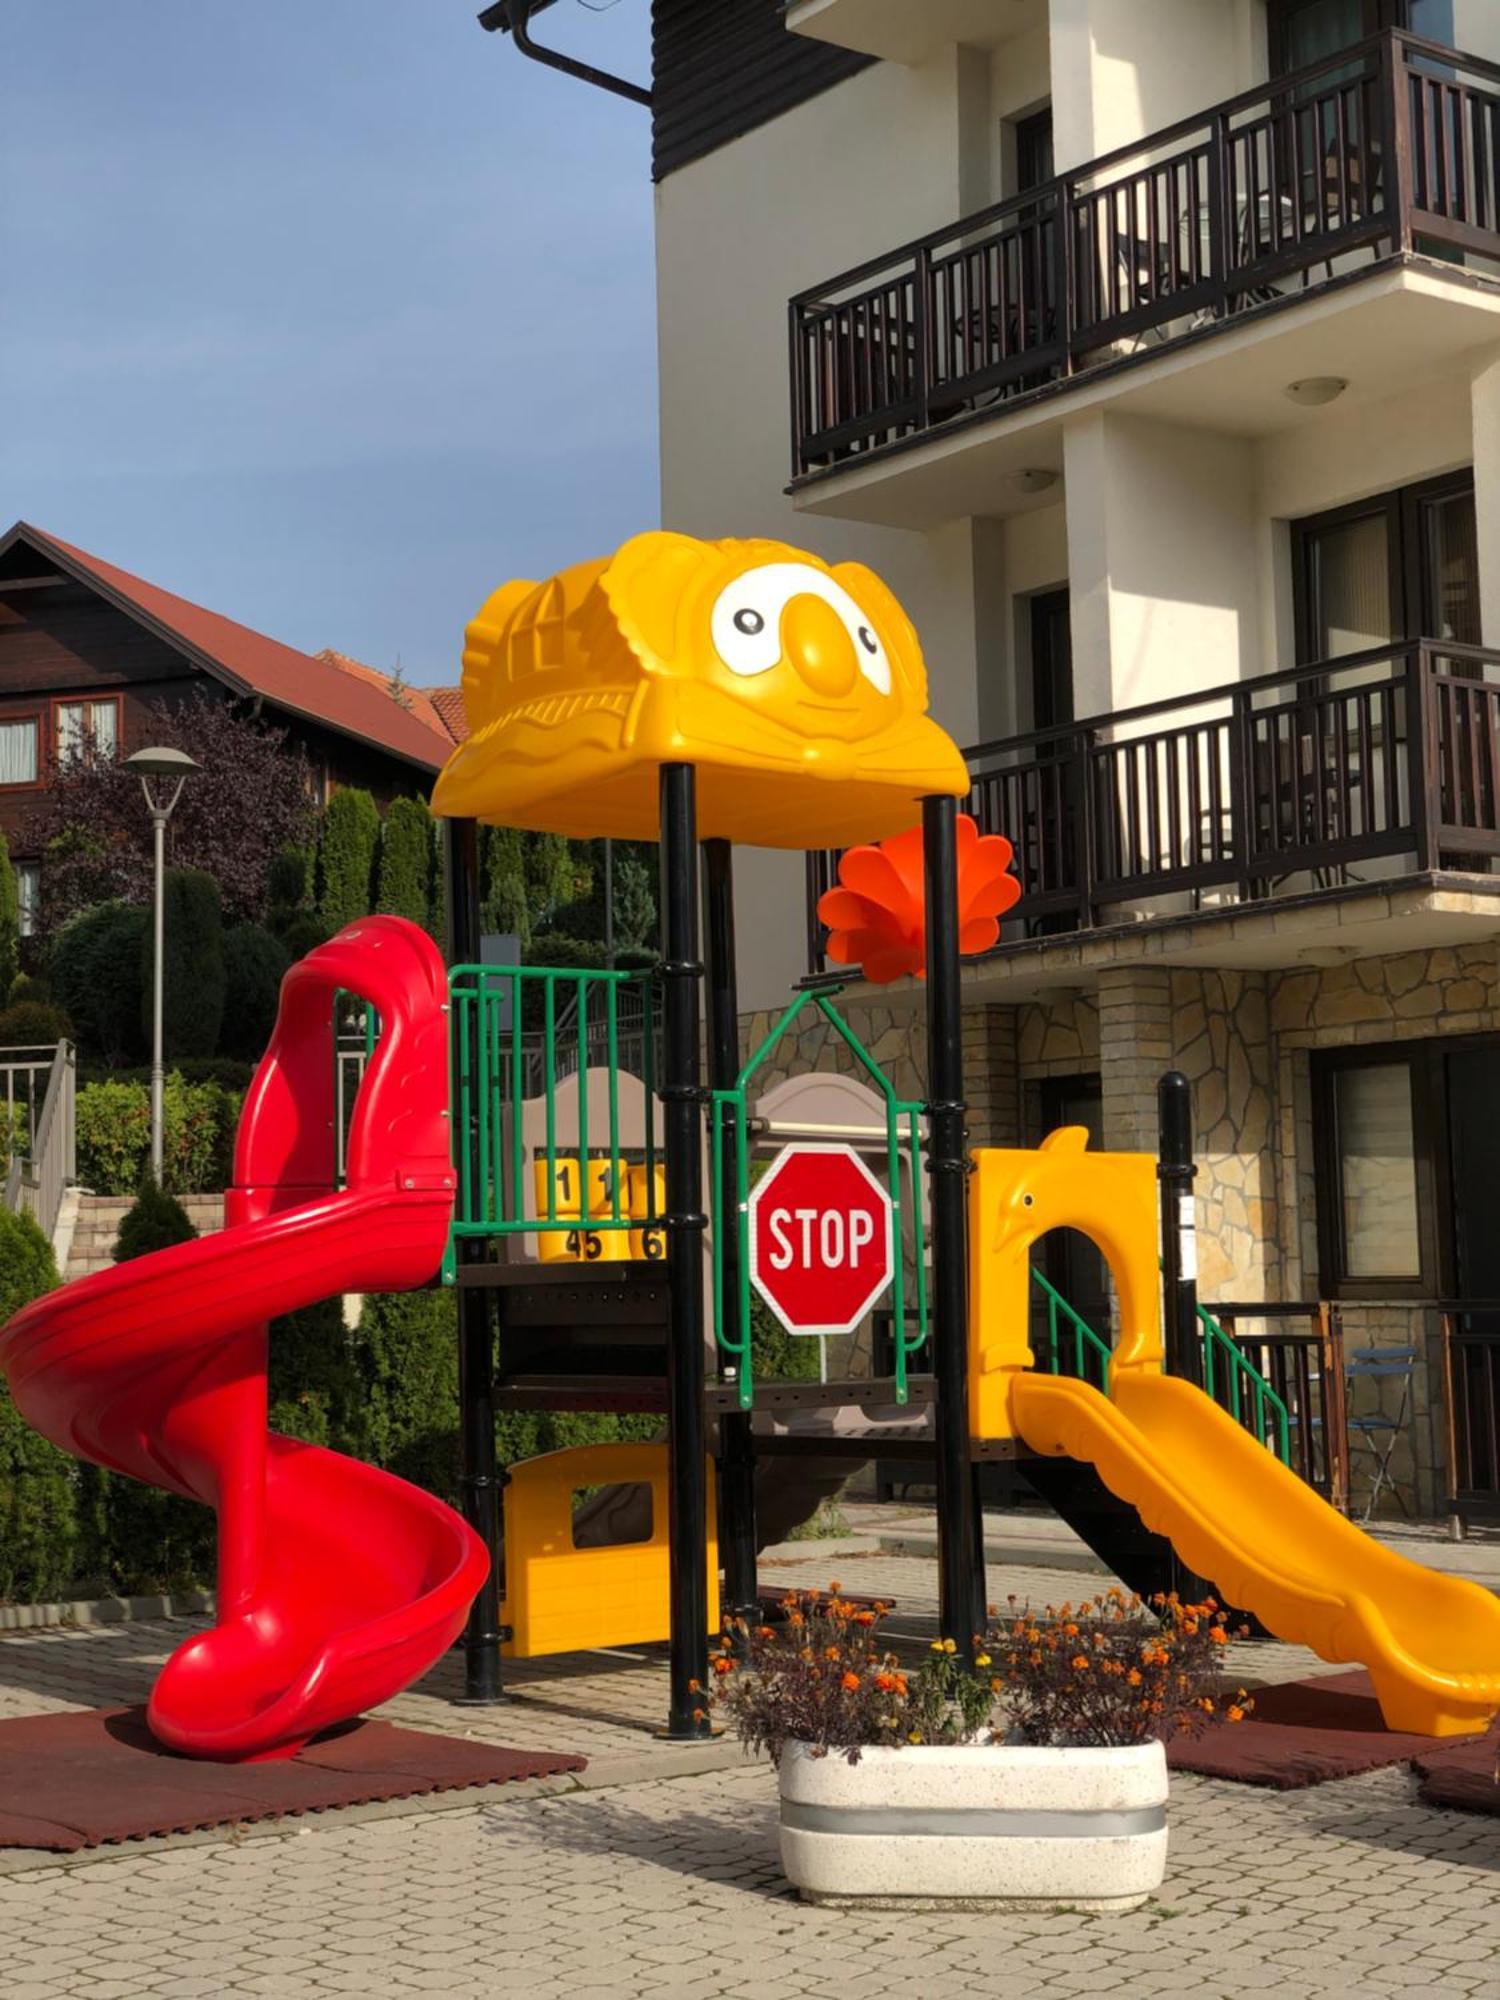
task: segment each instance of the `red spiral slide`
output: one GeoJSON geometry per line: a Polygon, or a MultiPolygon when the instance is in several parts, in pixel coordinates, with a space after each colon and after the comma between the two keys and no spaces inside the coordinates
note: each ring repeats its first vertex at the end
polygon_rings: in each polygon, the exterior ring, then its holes
{"type": "Polygon", "coordinates": [[[390,1697],[424,1673],[455,1640],[486,1571],[487,1553],[473,1531],[443,1502],[378,1469],[267,1431],[267,1322],[334,1293],[407,1289],[431,1278],[444,1252],[454,1190],[448,1122],[446,976],[439,952],[419,928],[399,918],[375,917],[350,926],[287,973],[274,1035],[245,1100],[224,1232],[81,1279],[26,1307],[0,1332],[0,1362],[22,1415],[63,1450],[216,1508],[219,1521],[217,1625],[182,1644],[161,1671],[148,1708],[149,1724],[162,1743],[193,1756],[230,1761],[290,1756],[315,1733],[390,1697]],[[334,1191],[333,994],[343,988],[375,1006],[382,1030],[353,1111],[344,1190],[334,1191]]]}

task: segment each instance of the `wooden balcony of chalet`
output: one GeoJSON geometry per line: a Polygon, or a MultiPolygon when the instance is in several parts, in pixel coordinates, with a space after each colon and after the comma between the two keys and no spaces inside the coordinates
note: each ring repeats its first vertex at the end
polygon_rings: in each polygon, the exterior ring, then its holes
{"type": "Polygon", "coordinates": [[[1419,262],[1448,273],[1500,274],[1500,66],[1400,33],[1387,33],[1226,102],[816,286],[790,301],[793,484],[810,482],[963,426],[983,426],[1107,369],[1128,368],[1365,278],[1375,270],[1419,262]]]}
{"type": "MultiPolygon", "coordinates": [[[[982,830],[1009,838],[1024,895],[999,947],[1053,934],[1084,932],[1135,918],[1274,906],[1277,897],[1335,896],[1357,885],[1446,870],[1470,876],[1500,872],[1500,652],[1430,640],[1415,640],[975,746],[966,753],[974,784],[969,805],[982,830]]],[[[808,958],[810,974],[826,970],[817,899],[835,878],[837,855],[822,852],[808,857],[808,958]]]]}

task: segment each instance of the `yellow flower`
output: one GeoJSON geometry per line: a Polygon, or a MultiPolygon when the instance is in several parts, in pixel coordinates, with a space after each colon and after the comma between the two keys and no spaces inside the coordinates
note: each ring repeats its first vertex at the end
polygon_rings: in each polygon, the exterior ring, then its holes
{"type": "Polygon", "coordinates": [[[942,1640],[941,1649],[946,1655],[953,1655],[956,1651],[956,1642],[950,1638],[942,1640]]]}
{"type": "Polygon", "coordinates": [[[921,1744],[922,1740],[921,1732],[913,1730],[909,1735],[907,1739],[908,1743],[915,1745],[921,1744]]]}
{"type": "Polygon", "coordinates": [[[981,1653],[976,1655],[975,1660],[975,1664],[976,1668],[985,1668],[991,1665],[991,1657],[987,1654],[981,1653]]]}

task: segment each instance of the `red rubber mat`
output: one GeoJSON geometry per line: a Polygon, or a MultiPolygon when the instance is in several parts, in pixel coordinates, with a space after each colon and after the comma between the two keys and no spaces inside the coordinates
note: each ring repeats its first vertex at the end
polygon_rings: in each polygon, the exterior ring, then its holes
{"type": "Polygon", "coordinates": [[[142,1708],[39,1715],[0,1722],[0,1847],[74,1851],[107,1843],[582,1770],[586,1760],[576,1756],[529,1753],[362,1720],[327,1734],[287,1760],[225,1765],[187,1758],[163,1749],[148,1732],[142,1708]]]}
{"type": "Polygon", "coordinates": [[[1406,1762],[1435,1747],[1432,1737],[1387,1731],[1367,1674],[1355,1671],[1262,1688],[1253,1692],[1254,1709],[1243,1723],[1211,1723],[1200,1735],[1177,1739],[1167,1745],[1168,1763],[1173,1769],[1284,1790],[1305,1788],[1406,1762]]]}
{"type": "Polygon", "coordinates": [[[1493,1730],[1482,1737],[1433,1745],[1413,1760],[1420,1779],[1419,1798],[1426,1804],[1500,1816],[1500,1780],[1496,1773],[1500,1763],[1500,1734],[1493,1730]]]}

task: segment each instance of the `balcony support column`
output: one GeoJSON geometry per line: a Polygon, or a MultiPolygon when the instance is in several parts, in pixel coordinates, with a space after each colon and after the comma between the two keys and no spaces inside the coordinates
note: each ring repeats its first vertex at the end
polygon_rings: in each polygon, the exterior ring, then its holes
{"type": "Polygon", "coordinates": [[[1493,346],[1475,364],[1471,379],[1471,406],[1482,644],[1500,649],[1500,346],[1493,346]]]}

